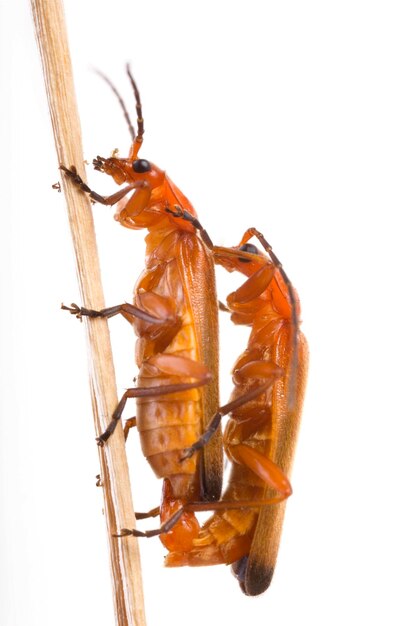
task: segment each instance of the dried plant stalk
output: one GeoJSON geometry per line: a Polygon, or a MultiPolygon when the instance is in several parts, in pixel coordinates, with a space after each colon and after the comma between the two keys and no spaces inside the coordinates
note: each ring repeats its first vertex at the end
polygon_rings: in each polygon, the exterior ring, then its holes
{"type": "MultiPolygon", "coordinates": [[[[109,544],[116,619],[117,626],[145,626],[145,617],[138,542],[127,539],[119,539],[111,536],[117,529],[134,527],[135,522],[123,434],[119,427],[107,444],[99,450],[109,544]]],[[[31,0],[36,35],[43,65],[43,69],[58,158],[58,162],[67,165],[75,165],[81,176],[85,176],[80,126],[76,102],[63,8],[60,0],[31,0]]],[[[102,309],[104,304],[90,200],[63,177],[63,188],[66,196],[69,219],[75,252],[78,278],[84,307],[102,309]]],[[[117,403],[117,395],[107,321],[100,319],[90,320],[86,318],[87,340],[89,355],[90,381],[95,427],[97,435],[103,432],[117,403]]]]}

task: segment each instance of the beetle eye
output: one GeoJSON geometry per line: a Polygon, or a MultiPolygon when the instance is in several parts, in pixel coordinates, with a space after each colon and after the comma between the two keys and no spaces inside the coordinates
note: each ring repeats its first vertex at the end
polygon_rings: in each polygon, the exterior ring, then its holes
{"type": "MultiPolygon", "coordinates": [[[[239,247],[239,251],[251,253],[249,254],[259,254],[259,250],[256,246],[252,244],[246,243],[239,247]]],[[[250,259],[242,257],[238,259],[242,262],[249,263],[250,259]]]]}
{"type": "Polygon", "coordinates": [[[247,252],[253,254],[259,254],[259,250],[258,249],[255,245],[248,243],[247,243],[240,246],[239,250],[245,252],[247,252]]]}
{"type": "Polygon", "coordinates": [[[133,169],[136,173],[144,173],[150,171],[151,167],[151,165],[148,160],[143,159],[139,159],[134,161],[133,161],[132,165],[133,169]]]}

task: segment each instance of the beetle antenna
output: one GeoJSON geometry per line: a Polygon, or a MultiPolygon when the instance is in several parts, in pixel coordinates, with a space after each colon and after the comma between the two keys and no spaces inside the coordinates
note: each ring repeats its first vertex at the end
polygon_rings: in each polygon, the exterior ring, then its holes
{"type": "Polygon", "coordinates": [[[106,82],[115,95],[123,111],[126,122],[127,122],[132,141],[135,139],[135,133],[133,125],[131,121],[125,104],[120,94],[117,89],[108,77],[98,69],[93,70],[106,82]]]}
{"type": "Polygon", "coordinates": [[[142,114],[142,109],[139,91],[135,81],[131,73],[129,64],[126,65],[126,70],[132,86],[134,92],[136,104],[137,122],[137,134],[135,139],[140,145],[142,142],[144,131],[144,122],[142,114]]]}

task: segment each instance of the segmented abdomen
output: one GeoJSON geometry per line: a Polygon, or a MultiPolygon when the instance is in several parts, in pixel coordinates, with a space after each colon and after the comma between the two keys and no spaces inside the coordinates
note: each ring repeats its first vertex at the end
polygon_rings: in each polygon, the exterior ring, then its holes
{"type": "MultiPolygon", "coordinates": [[[[194,491],[197,474],[198,454],[182,463],[181,458],[183,450],[191,445],[200,437],[202,430],[202,390],[198,388],[190,390],[149,398],[137,398],[137,422],[143,452],[157,476],[163,478],[170,478],[177,496],[182,496],[189,488],[194,491]]],[[[163,335],[156,340],[143,336],[139,336],[136,354],[139,371],[137,387],[158,387],[193,382],[192,378],[165,374],[148,365],[147,360],[153,356],[163,353],[198,361],[198,354],[195,329],[175,256],[170,248],[175,248],[177,238],[171,238],[171,244],[168,248],[165,240],[160,244],[167,259],[144,272],[135,289],[138,294],[143,289],[143,285],[154,293],[173,300],[176,306],[176,312],[180,321],[173,337],[171,330],[167,329],[165,343],[163,335]]]]}

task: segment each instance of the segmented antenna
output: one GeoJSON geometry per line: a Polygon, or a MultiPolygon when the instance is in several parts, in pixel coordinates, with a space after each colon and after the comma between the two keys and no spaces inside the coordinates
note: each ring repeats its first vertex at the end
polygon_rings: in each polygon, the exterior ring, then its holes
{"type": "Polygon", "coordinates": [[[144,132],[144,122],[142,114],[142,109],[139,91],[135,81],[131,73],[129,64],[126,65],[126,70],[132,86],[134,92],[136,104],[137,122],[137,133],[136,140],[138,143],[142,143],[143,136],[144,132]]]}
{"type": "Polygon", "coordinates": [[[113,92],[118,100],[121,107],[123,111],[126,122],[127,122],[132,141],[134,141],[135,137],[135,131],[125,104],[120,94],[117,89],[108,77],[103,73],[99,70],[95,69],[95,72],[106,82],[113,92]]]}

